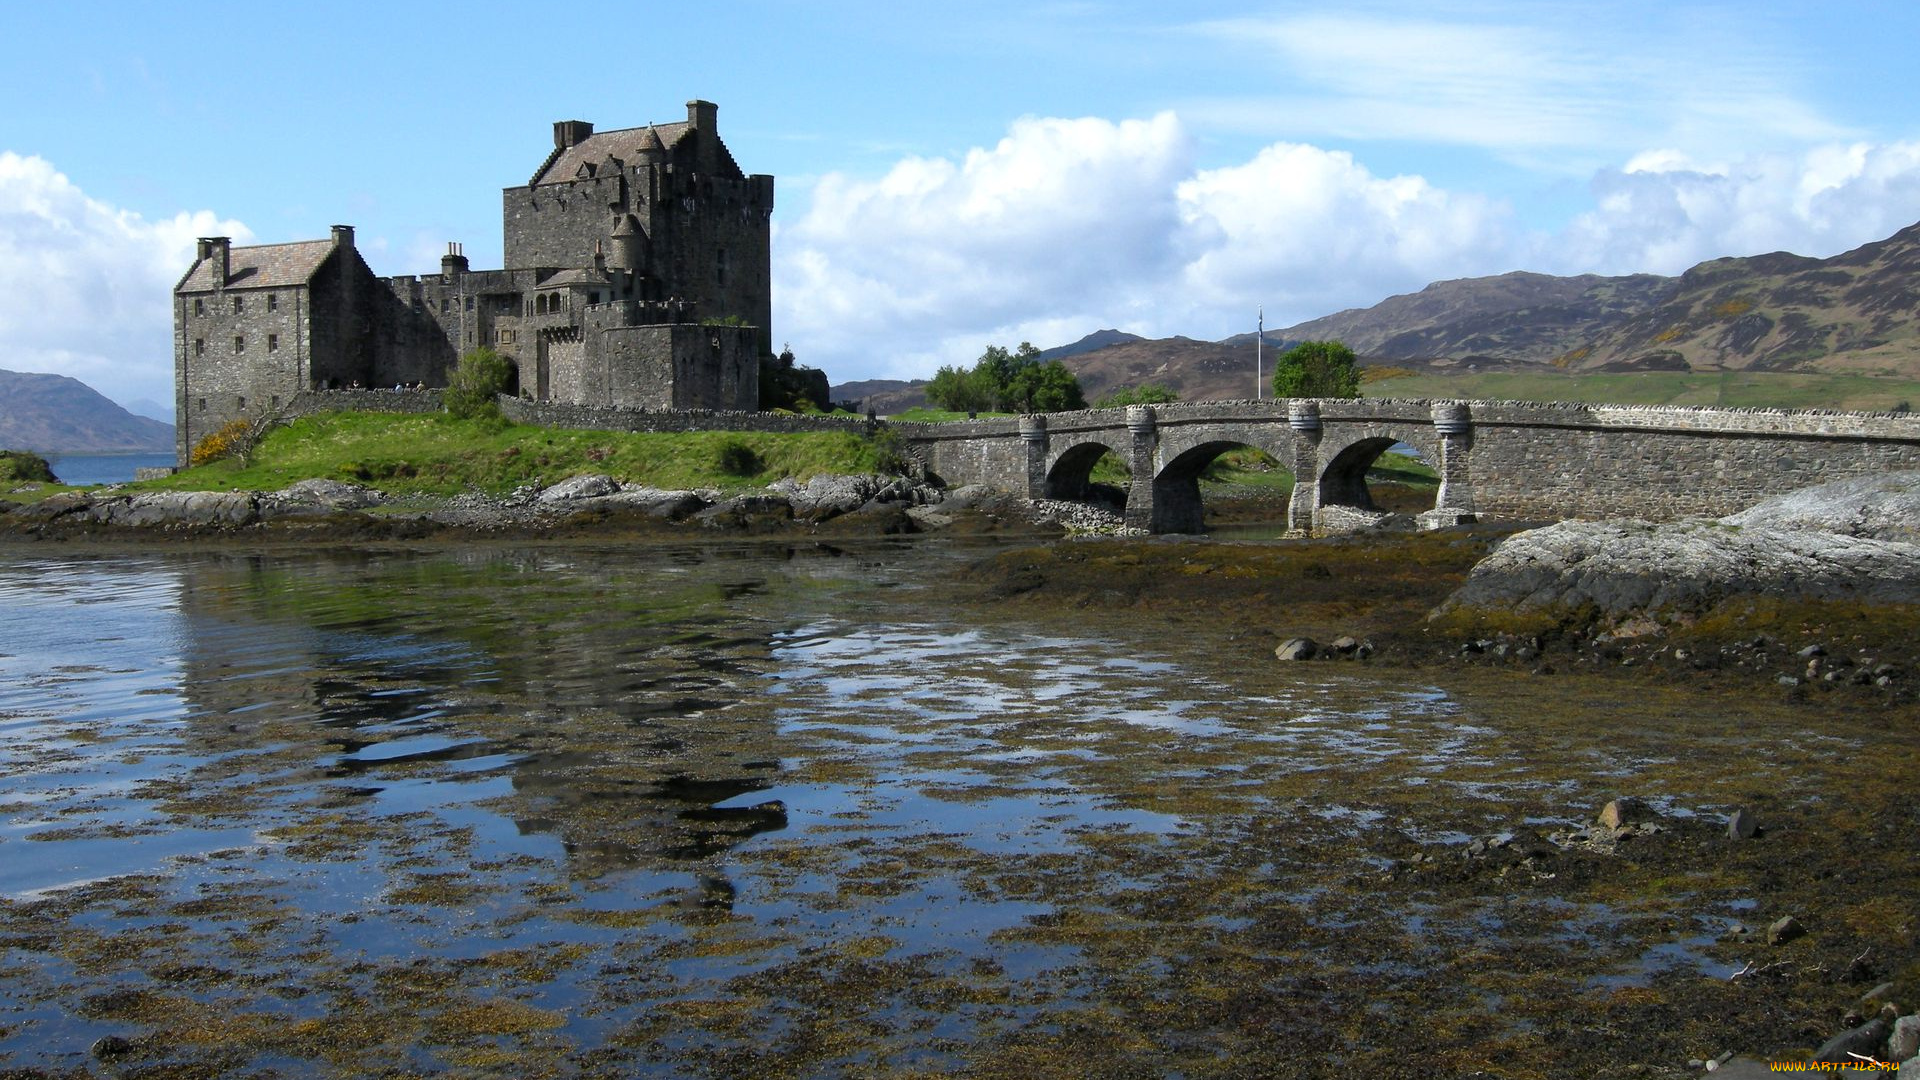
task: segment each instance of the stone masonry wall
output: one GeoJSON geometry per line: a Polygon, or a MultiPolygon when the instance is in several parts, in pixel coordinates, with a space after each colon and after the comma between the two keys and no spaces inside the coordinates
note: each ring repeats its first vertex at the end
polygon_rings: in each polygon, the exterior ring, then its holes
{"type": "Polygon", "coordinates": [[[232,289],[176,297],[176,461],[185,464],[194,445],[229,422],[274,411],[303,389],[312,347],[308,336],[310,300],[304,287],[232,289]]]}
{"type": "Polygon", "coordinates": [[[868,435],[881,425],[858,418],[733,411],[655,411],[585,406],[556,403],[541,403],[504,397],[499,400],[503,413],[513,422],[567,429],[670,433],[700,431],[730,431],[784,433],[835,432],[868,435]]]}

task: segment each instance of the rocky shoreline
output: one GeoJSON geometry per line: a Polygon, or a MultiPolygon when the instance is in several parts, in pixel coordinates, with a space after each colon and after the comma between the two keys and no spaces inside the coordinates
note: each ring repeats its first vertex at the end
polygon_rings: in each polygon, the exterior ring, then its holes
{"type": "Polygon", "coordinates": [[[801,533],[878,536],[951,530],[967,533],[1016,532],[1039,536],[1124,531],[1118,512],[1081,503],[1023,499],[977,486],[947,490],[912,479],[871,475],[817,477],[805,483],[783,479],[760,491],[668,490],[623,484],[609,476],[589,474],[546,487],[526,486],[503,496],[469,493],[446,497],[389,495],[361,485],[322,479],[302,481],[277,492],[126,492],[113,489],[63,492],[21,506],[0,502],[0,538],[47,540],[205,538],[326,540],[421,539],[444,535],[572,537],[596,533],[682,535],[801,533]]]}

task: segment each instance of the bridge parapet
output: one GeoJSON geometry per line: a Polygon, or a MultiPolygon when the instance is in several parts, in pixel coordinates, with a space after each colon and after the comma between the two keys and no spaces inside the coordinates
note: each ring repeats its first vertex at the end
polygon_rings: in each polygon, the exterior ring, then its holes
{"type": "Polygon", "coordinates": [[[1288,513],[1290,523],[1302,529],[1318,526],[1324,506],[1369,506],[1364,472],[1378,455],[1396,442],[1411,444],[1440,472],[1441,483],[1428,525],[1471,519],[1475,514],[1513,519],[1627,516],[1658,520],[1729,513],[1777,492],[1830,479],[1896,468],[1920,468],[1920,418],[1894,413],[1430,399],[1271,399],[1221,402],[1187,402],[942,424],[904,424],[897,427],[934,470],[954,483],[986,483],[1034,497],[1085,490],[1086,472],[1109,449],[1133,467],[1127,519],[1157,532],[1200,528],[1199,470],[1226,448],[1243,444],[1264,450],[1292,470],[1298,480],[1288,513]]]}

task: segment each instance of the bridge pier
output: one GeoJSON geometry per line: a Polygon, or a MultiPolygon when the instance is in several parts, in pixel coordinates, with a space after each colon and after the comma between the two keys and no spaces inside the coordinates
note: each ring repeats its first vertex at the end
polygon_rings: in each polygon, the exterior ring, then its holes
{"type": "Polygon", "coordinates": [[[1469,407],[1463,402],[1443,402],[1433,406],[1431,413],[1434,429],[1440,438],[1441,460],[1434,464],[1440,475],[1440,484],[1433,509],[1418,516],[1422,529],[1433,529],[1474,522],[1477,518],[1469,467],[1470,451],[1473,433],[1469,407]]]}
{"type": "Polygon", "coordinates": [[[1050,496],[1047,490],[1049,439],[1046,416],[1038,414],[1029,414],[1018,417],[1018,432],[1025,448],[1026,466],[1026,496],[1031,499],[1042,499],[1050,496]]]}
{"type": "Polygon", "coordinates": [[[1307,400],[1296,400],[1289,403],[1288,426],[1295,434],[1293,460],[1288,463],[1296,480],[1287,507],[1287,525],[1290,530],[1309,533],[1314,526],[1320,501],[1320,486],[1318,480],[1320,471],[1319,446],[1321,439],[1321,422],[1317,403],[1307,400]]]}
{"type": "MultiPolygon", "coordinates": [[[[1161,499],[1163,484],[1158,478],[1159,468],[1158,455],[1159,445],[1157,417],[1154,409],[1147,405],[1133,405],[1126,408],[1126,424],[1130,438],[1129,468],[1132,476],[1124,516],[1126,527],[1157,533],[1198,531],[1198,522],[1189,528],[1182,528],[1177,524],[1163,519],[1167,500],[1161,499]]],[[[1198,503],[1197,487],[1193,502],[1198,503]]]]}

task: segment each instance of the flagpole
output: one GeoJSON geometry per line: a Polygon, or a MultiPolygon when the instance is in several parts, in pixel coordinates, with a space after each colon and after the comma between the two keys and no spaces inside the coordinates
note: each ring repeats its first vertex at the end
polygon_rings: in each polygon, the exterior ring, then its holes
{"type": "Polygon", "coordinates": [[[1264,333],[1264,310],[1263,305],[1258,310],[1258,317],[1256,339],[1256,400],[1263,398],[1263,364],[1262,353],[1264,333]]]}

